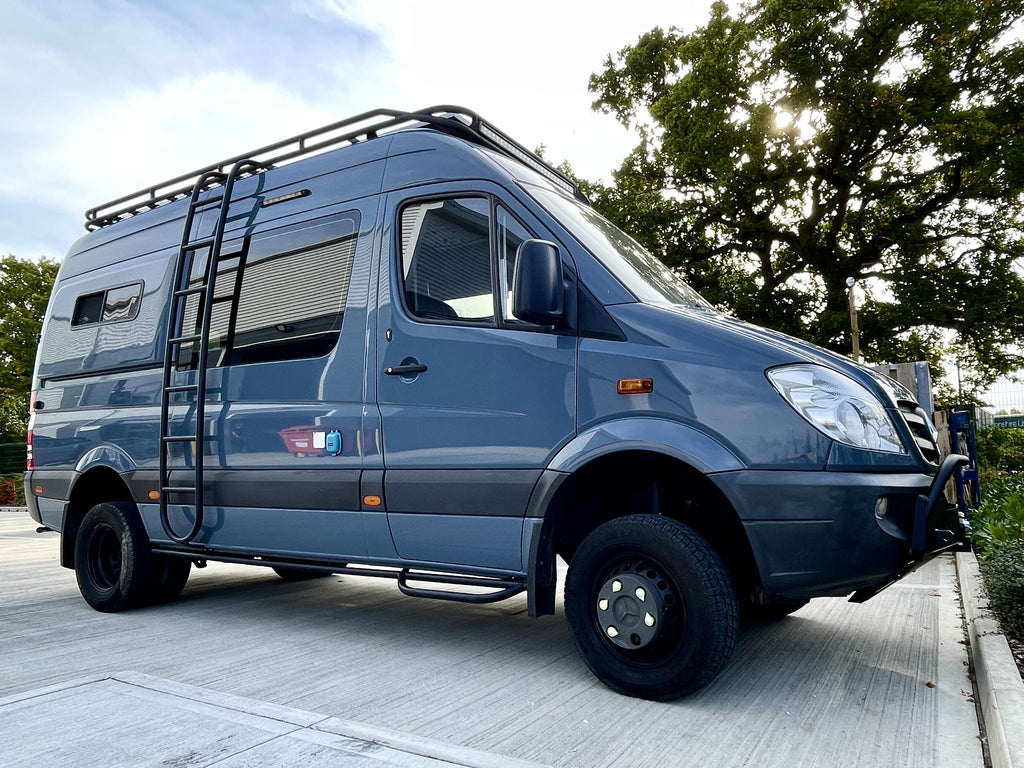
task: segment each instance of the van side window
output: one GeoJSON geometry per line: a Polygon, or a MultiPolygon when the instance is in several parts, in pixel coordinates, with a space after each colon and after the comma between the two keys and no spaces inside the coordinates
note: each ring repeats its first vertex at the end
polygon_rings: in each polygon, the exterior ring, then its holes
{"type": "Polygon", "coordinates": [[[77,327],[101,323],[131,320],[137,316],[141,299],[142,283],[135,283],[81,296],[77,298],[71,323],[72,327],[77,327]]]}
{"type": "Polygon", "coordinates": [[[408,311],[418,319],[494,324],[494,299],[491,272],[490,237],[490,202],[484,197],[466,197],[412,203],[401,212],[401,261],[404,298],[408,311]]]}
{"type": "MultiPolygon", "coordinates": [[[[337,343],[342,328],[357,242],[359,212],[349,211],[313,225],[307,223],[259,234],[231,244],[238,250],[229,253],[228,243],[218,263],[209,335],[210,365],[219,366],[318,357],[329,353],[337,343]]],[[[190,300],[185,315],[185,328],[195,328],[199,300],[190,300]]],[[[194,367],[193,355],[184,350],[178,366],[194,367]]],[[[202,278],[200,273],[191,279],[198,285],[202,278]]]]}
{"type": "Polygon", "coordinates": [[[516,258],[519,245],[532,236],[520,222],[502,206],[498,205],[496,211],[498,272],[500,285],[501,306],[503,319],[510,324],[528,326],[532,324],[515,317],[512,311],[512,289],[516,258]]]}
{"type": "Polygon", "coordinates": [[[107,290],[104,302],[102,322],[109,322],[117,320],[129,320],[134,318],[138,313],[141,294],[141,283],[107,290]]]}

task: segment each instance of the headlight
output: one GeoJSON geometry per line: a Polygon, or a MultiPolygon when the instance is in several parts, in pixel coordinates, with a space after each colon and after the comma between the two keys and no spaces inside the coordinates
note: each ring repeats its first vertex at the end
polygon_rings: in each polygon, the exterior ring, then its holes
{"type": "Polygon", "coordinates": [[[806,364],[788,366],[767,371],[766,375],[775,387],[795,410],[816,428],[830,437],[846,444],[865,449],[896,453],[906,453],[892,421],[876,397],[861,385],[844,375],[824,367],[806,364]]]}

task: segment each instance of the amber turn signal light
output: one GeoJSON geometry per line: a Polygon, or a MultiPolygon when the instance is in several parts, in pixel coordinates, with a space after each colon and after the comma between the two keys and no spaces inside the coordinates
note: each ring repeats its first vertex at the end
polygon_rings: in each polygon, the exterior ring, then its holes
{"type": "Polygon", "coordinates": [[[381,506],[382,502],[382,498],[377,495],[367,495],[363,497],[363,502],[365,506],[372,507],[376,507],[381,506]]]}
{"type": "Polygon", "coordinates": [[[653,379],[649,378],[635,378],[631,379],[622,379],[617,382],[617,392],[622,395],[637,394],[645,394],[653,391],[653,379]]]}

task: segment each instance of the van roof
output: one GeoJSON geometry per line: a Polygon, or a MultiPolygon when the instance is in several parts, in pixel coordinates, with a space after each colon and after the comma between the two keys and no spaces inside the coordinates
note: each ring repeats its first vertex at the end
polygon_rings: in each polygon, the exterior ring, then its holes
{"type": "Polygon", "coordinates": [[[265,170],[325,151],[366,141],[401,130],[417,128],[427,128],[458,137],[498,152],[522,163],[580,199],[587,200],[578,186],[568,175],[557,169],[470,110],[454,105],[439,105],[412,112],[405,112],[387,109],[376,109],[277,142],[184,174],[110,201],[86,211],[85,228],[91,232],[190,195],[194,187],[212,174],[225,173],[235,164],[244,160],[254,160],[265,170]]]}

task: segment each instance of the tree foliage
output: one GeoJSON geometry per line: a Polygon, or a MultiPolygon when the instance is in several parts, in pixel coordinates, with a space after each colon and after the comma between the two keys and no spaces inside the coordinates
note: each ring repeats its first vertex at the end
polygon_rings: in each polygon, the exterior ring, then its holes
{"type": "Polygon", "coordinates": [[[613,187],[588,186],[596,206],[683,274],[707,297],[745,319],[806,338],[839,351],[850,351],[847,277],[859,281],[861,344],[866,359],[891,362],[926,359],[936,365],[950,353],[975,372],[978,385],[1024,363],[1010,345],[1024,337],[1024,281],[1021,277],[1024,162],[1024,47],[1019,39],[1023,0],[758,0],[731,12],[724,2],[715,2],[706,25],[692,32],[656,28],[614,56],[590,79],[595,105],[638,132],[642,140],[616,174],[613,187]]]}
{"type": "Polygon", "coordinates": [[[50,293],[59,265],[51,260],[27,261],[9,255],[0,259],[0,440],[16,440],[22,438],[27,417],[28,399],[38,338],[50,293]]]}

